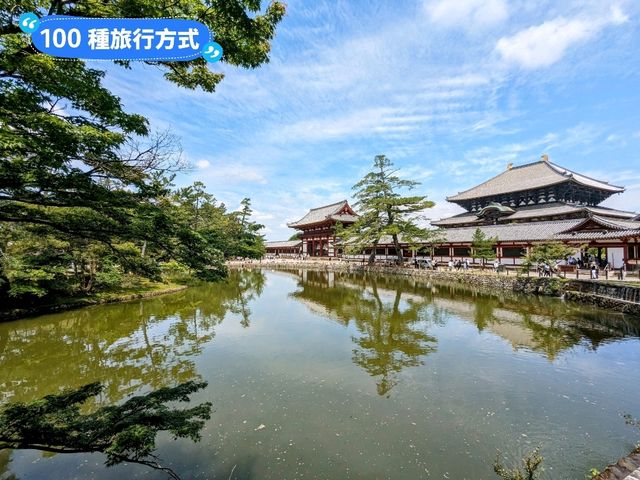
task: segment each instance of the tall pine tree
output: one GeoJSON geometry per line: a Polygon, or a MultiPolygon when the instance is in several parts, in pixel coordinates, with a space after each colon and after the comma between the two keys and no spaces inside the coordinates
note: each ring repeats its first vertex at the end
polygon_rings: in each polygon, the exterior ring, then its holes
{"type": "Polygon", "coordinates": [[[369,258],[369,264],[375,262],[376,248],[383,236],[390,236],[394,245],[398,263],[403,261],[402,251],[400,241],[409,243],[430,238],[432,231],[418,225],[419,213],[434,206],[434,202],[427,200],[425,195],[402,196],[402,190],[412,190],[421,183],[399,178],[391,160],[384,155],[377,155],[374,160],[373,170],[352,187],[355,191],[354,197],[357,201],[354,205],[361,216],[355,223],[344,229],[339,229],[338,234],[347,246],[348,251],[359,252],[366,248],[373,248],[369,258]]]}

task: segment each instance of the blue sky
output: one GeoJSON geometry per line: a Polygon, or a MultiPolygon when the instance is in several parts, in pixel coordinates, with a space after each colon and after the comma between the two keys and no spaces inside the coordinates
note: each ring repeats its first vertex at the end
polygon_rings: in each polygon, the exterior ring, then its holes
{"type": "Polygon", "coordinates": [[[596,0],[419,0],[357,1],[287,0],[287,13],[272,44],[271,63],[252,71],[215,63],[210,67],[227,75],[214,94],[183,90],[163,80],[159,70],[139,65],[130,71],[110,67],[104,83],[121,97],[128,111],[145,114],[155,130],[169,129],[181,138],[184,154],[194,168],[176,178],[180,186],[199,180],[231,208],[236,208],[243,197],[251,197],[258,221],[266,225],[264,233],[269,240],[286,239],[293,233],[285,223],[299,219],[309,208],[350,198],[351,186],[367,172],[376,154],[386,154],[400,169],[401,175],[423,182],[418,190],[437,203],[427,216],[436,219],[460,212],[459,207],[446,203],[445,197],[470,187],[504,170],[508,163],[522,164],[537,160],[543,152],[560,165],[627,187],[627,192],[607,201],[607,206],[640,211],[640,2],[596,0]]]}

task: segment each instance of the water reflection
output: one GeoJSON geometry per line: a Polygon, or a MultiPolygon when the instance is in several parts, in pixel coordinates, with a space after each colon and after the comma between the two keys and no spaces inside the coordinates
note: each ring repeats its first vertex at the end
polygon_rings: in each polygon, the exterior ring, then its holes
{"type": "Polygon", "coordinates": [[[5,450],[0,450],[0,480],[19,480],[17,476],[10,472],[9,464],[11,460],[12,450],[8,449],[3,449],[5,450]]]}
{"type": "Polygon", "coordinates": [[[640,325],[617,313],[569,305],[557,299],[519,296],[506,292],[490,295],[454,284],[433,285],[423,280],[404,277],[389,277],[350,273],[299,271],[287,271],[298,280],[298,289],[290,296],[303,302],[312,310],[335,320],[346,326],[352,322],[361,335],[352,339],[357,346],[353,352],[353,360],[376,379],[378,393],[385,396],[397,383],[397,375],[403,368],[423,364],[425,357],[436,350],[437,339],[427,331],[432,325],[444,325],[449,314],[473,322],[480,332],[487,330],[507,340],[516,350],[525,349],[540,353],[552,362],[564,351],[581,344],[594,351],[604,342],[628,336],[640,336],[640,325]]]}
{"type": "MultiPolygon", "coordinates": [[[[228,282],[197,287],[172,295],[125,304],[103,306],[0,325],[0,393],[3,399],[30,400],[63,388],[101,379],[110,388],[100,402],[116,402],[131,393],[202,376],[211,386],[198,401],[212,400],[216,410],[197,444],[174,442],[165,436],[159,443],[159,454],[186,478],[228,478],[233,467],[236,478],[492,478],[491,462],[498,447],[513,459],[536,444],[543,444],[547,465],[553,465],[555,478],[579,478],[590,466],[607,464],[636,439],[619,418],[620,411],[632,411],[640,392],[637,384],[629,381],[640,368],[639,342],[640,326],[636,319],[555,300],[497,292],[489,295],[456,285],[429,284],[422,279],[294,270],[274,273],[248,270],[232,271],[228,282]]],[[[118,476],[144,478],[133,468],[103,469],[99,458],[58,455],[55,459],[39,462],[39,453],[0,452],[0,480],[36,478],[70,478],[104,480],[118,476]]],[[[145,478],[161,479],[162,475],[144,474],[145,478]]]]}
{"type": "Polygon", "coordinates": [[[243,325],[249,325],[251,313],[247,303],[261,294],[265,276],[259,271],[233,271],[226,283],[199,287],[174,294],[141,301],[81,309],[35,319],[0,324],[0,400],[28,401],[65,388],[74,388],[93,381],[101,381],[106,387],[102,398],[96,400],[102,403],[113,403],[142,389],[154,389],[198,378],[194,360],[215,336],[215,327],[229,314],[238,314],[243,325]]]}
{"type": "Polygon", "coordinates": [[[429,324],[440,319],[440,315],[434,315],[434,309],[427,309],[428,300],[405,291],[401,288],[389,288],[384,279],[353,276],[331,272],[302,271],[299,278],[299,289],[290,295],[304,302],[313,310],[319,308],[346,326],[353,321],[360,335],[351,339],[357,347],[353,351],[353,361],[375,378],[378,394],[385,395],[397,384],[397,374],[407,367],[422,365],[424,357],[436,350],[437,339],[427,332],[429,324]]]}

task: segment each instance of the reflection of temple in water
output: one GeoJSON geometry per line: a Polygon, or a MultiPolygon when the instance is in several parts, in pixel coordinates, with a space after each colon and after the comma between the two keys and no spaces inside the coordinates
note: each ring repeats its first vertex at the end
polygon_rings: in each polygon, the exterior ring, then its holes
{"type": "Polygon", "coordinates": [[[552,362],[564,351],[579,345],[595,350],[603,343],[628,336],[640,336],[640,327],[623,315],[613,312],[597,311],[579,306],[565,304],[562,300],[517,295],[504,292],[498,295],[490,295],[452,284],[433,285],[419,279],[398,277],[372,276],[357,273],[323,272],[297,270],[287,272],[298,279],[298,290],[290,295],[306,304],[311,310],[346,325],[351,321],[362,324],[369,322],[385,302],[395,302],[403,308],[393,313],[402,317],[402,322],[413,323],[421,320],[431,324],[444,322],[449,314],[475,324],[479,331],[488,331],[501,337],[515,349],[525,349],[540,353],[552,362]]]}

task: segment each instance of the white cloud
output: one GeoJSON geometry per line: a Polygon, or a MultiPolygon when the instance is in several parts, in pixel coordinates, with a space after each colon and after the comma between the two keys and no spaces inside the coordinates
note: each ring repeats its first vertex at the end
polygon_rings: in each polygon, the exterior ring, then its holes
{"type": "Polygon", "coordinates": [[[195,163],[195,164],[197,168],[201,169],[205,169],[209,167],[210,166],[210,162],[207,160],[200,160],[195,163]]]}
{"type": "Polygon", "coordinates": [[[603,18],[599,17],[569,19],[560,17],[520,31],[513,36],[500,38],[496,45],[496,50],[504,60],[517,64],[526,69],[533,69],[550,66],[560,60],[569,48],[576,44],[583,42],[595,36],[605,27],[611,25],[618,25],[626,22],[628,18],[619,7],[612,7],[608,16],[603,18]]]}
{"type": "Polygon", "coordinates": [[[206,175],[197,179],[215,187],[219,185],[224,185],[240,183],[249,183],[266,184],[267,181],[263,172],[258,168],[245,164],[236,163],[230,164],[217,165],[207,171],[206,175]]]}
{"type": "Polygon", "coordinates": [[[443,26],[450,27],[460,26],[465,27],[488,27],[502,22],[508,18],[508,9],[506,0],[439,0],[425,4],[425,8],[428,16],[432,22],[443,26]]]}
{"type": "Polygon", "coordinates": [[[412,115],[408,115],[404,118],[405,114],[402,110],[386,107],[367,108],[323,118],[307,119],[285,126],[277,132],[273,132],[273,138],[277,138],[285,142],[294,140],[303,141],[319,141],[354,136],[364,136],[374,134],[390,134],[409,131],[416,128],[415,122],[417,118],[412,115]]]}
{"type": "Polygon", "coordinates": [[[640,184],[633,184],[631,185],[626,185],[625,193],[617,194],[612,196],[601,205],[611,208],[614,208],[626,211],[640,212],[640,184]]]}
{"type": "MultiPolygon", "coordinates": [[[[457,215],[466,211],[461,207],[455,204],[447,202],[445,198],[439,199],[439,198],[434,200],[436,203],[434,207],[425,211],[424,214],[429,220],[433,221],[442,219],[457,215]]],[[[454,193],[452,191],[451,195],[454,193]]]]}

